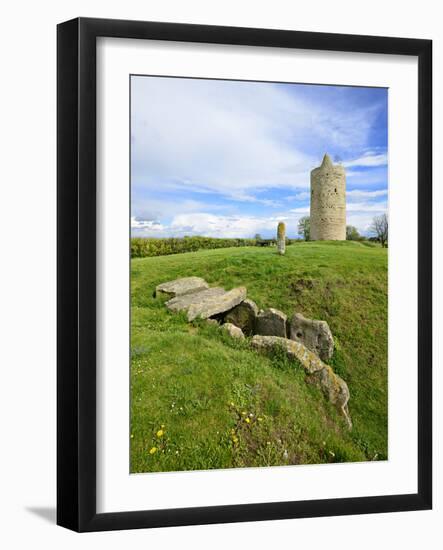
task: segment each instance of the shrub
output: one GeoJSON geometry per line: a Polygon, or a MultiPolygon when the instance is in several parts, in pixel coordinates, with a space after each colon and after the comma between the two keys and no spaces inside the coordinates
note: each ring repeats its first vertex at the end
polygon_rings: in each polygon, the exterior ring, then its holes
{"type": "Polygon", "coordinates": [[[256,246],[256,239],[234,238],[236,239],[203,237],[198,236],[188,237],[186,236],[182,238],[131,238],[131,258],[149,257],[189,252],[205,249],[210,249],[234,247],[256,246]]]}

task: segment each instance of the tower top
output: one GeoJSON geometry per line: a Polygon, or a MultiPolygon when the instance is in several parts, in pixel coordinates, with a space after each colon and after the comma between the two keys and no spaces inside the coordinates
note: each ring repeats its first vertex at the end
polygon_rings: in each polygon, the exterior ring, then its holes
{"type": "Polygon", "coordinates": [[[321,165],[313,169],[310,173],[314,175],[320,173],[338,173],[345,175],[345,170],[342,164],[333,164],[332,160],[328,153],[325,153],[322,161],[321,165]]]}
{"type": "Polygon", "coordinates": [[[325,153],[322,163],[320,167],[320,168],[325,169],[331,169],[333,168],[333,164],[330,157],[327,153],[325,153]]]}

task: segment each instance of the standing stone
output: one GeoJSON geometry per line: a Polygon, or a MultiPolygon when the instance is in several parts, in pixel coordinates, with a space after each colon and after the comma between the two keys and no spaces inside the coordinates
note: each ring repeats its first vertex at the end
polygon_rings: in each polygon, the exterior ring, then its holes
{"type": "Polygon", "coordinates": [[[244,339],[245,337],[243,331],[238,327],[231,323],[225,323],[220,327],[228,333],[231,337],[239,339],[244,339]]]}
{"type": "Polygon", "coordinates": [[[282,312],[274,308],[270,308],[264,311],[260,311],[256,319],[255,329],[255,333],[259,335],[270,336],[286,337],[286,328],[287,316],[282,312]]]}
{"type": "Polygon", "coordinates": [[[281,256],[285,254],[286,236],[286,230],[284,222],[279,222],[277,232],[277,242],[278,252],[281,256]]]}
{"type": "Polygon", "coordinates": [[[225,323],[231,323],[241,329],[243,333],[250,336],[254,333],[255,328],[256,318],[259,312],[257,305],[251,299],[246,299],[226,314],[225,319],[225,323]]]}
{"type": "Polygon", "coordinates": [[[332,357],[334,349],[334,342],[332,334],[326,321],[314,320],[308,319],[296,312],[291,319],[289,329],[289,338],[304,344],[307,348],[316,353],[323,361],[327,361],[332,357]]]}
{"type": "Polygon", "coordinates": [[[157,285],[154,296],[159,293],[163,293],[169,295],[173,297],[184,295],[196,292],[207,289],[209,286],[207,282],[203,279],[199,277],[186,277],[170,281],[157,285]]]}

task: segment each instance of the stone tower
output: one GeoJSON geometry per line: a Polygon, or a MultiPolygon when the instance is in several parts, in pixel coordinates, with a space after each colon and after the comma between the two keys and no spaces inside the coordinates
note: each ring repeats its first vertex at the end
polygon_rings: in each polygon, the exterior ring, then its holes
{"type": "Polygon", "coordinates": [[[346,240],[346,185],[345,170],[343,166],[339,165],[333,165],[329,155],[325,153],[321,166],[316,168],[311,171],[311,190],[310,213],[310,240],[346,240]]]}

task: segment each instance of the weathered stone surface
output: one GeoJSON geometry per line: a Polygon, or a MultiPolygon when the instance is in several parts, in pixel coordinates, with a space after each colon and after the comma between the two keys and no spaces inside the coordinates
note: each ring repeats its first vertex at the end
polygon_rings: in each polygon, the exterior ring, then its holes
{"type": "Polygon", "coordinates": [[[334,373],[330,366],[326,365],[315,353],[299,342],[281,337],[256,335],[252,339],[252,346],[260,352],[269,353],[273,352],[278,348],[284,351],[290,360],[297,360],[308,374],[308,382],[318,384],[326,397],[344,416],[351,429],[352,425],[348,409],[348,401],[350,396],[348,387],[345,381],[340,377],[334,373]]]}
{"type": "Polygon", "coordinates": [[[323,361],[327,361],[332,357],[334,349],[334,342],[332,334],[326,321],[314,320],[308,319],[296,312],[291,319],[289,329],[289,335],[290,339],[297,341],[303,344],[312,351],[316,353],[323,361]]]}
{"type": "Polygon", "coordinates": [[[246,287],[240,287],[227,292],[223,288],[217,287],[207,289],[178,296],[167,301],[165,306],[171,311],[188,311],[188,320],[191,321],[198,317],[205,319],[225,312],[230,310],[243,301],[246,297],[246,287]]]}
{"type": "Polygon", "coordinates": [[[166,307],[170,310],[175,312],[184,310],[186,311],[190,308],[192,304],[202,302],[206,300],[222,296],[227,292],[224,289],[219,287],[210,288],[189,294],[181,295],[171,299],[166,302],[166,307]]]}
{"type": "Polygon", "coordinates": [[[290,360],[296,360],[300,362],[307,373],[311,374],[324,368],[324,364],[317,355],[300,343],[283,337],[255,335],[252,339],[252,346],[259,351],[267,353],[273,352],[278,348],[283,349],[290,360]]]}
{"type": "Polygon", "coordinates": [[[257,306],[251,299],[246,299],[226,314],[225,319],[225,323],[231,323],[241,329],[244,334],[250,335],[254,334],[256,318],[259,311],[257,306]]]}
{"type": "Polygon", "coordinates": [[[286,337],[286,328],[287,316],[282,312],[274,308],[270,308],[264,311],[260,311],[256,319],[255,328],[255,333],[259,335],[286,337]]]}
{"type": "Polygon", "coordinates": [[[342,165],[334,165],[329,157],[326,153],[321,166],[316,168],[311,171],[311,191],[310,214],[310,240],[346,240],[346,181],[345,170],[342,165]]]}
{"type": "Polygon", "coordinates": [[[286,227],[284,222],[280,222],[278,225],[277,236],[277,244],[278,252],[281,256],[285,254],[286,240],[286,227]]]}
{"type": "Polygon", "coordinates": [[[225,323],[220,327],[224,330],[232,337],[234,338],[243,339],[245,338],[243,331],[238,327],[231,323],[225,323]]]}
{"type": "Polygon", "coordinates": [[[321,389],[327,399],[342,413],[346,420],[350,429],[352,428],[352,422],[349,414],[348,405],[349,398],[350,396],[349,389],[345,381],[339,376],[335,374],[330,366],[325,365],[323,369],[317,371],[308,377],[308,382],[317,384],[321,389]]]}
{"type": "MultiPolygon", "coordinates": [[[[204,319],[223,313],[230,310],[243,301],[246,297],[247,291],[245,287],[238,287],[222,294],[213,296],[208,296],[201,300],[199,299],[195,300],[190,306],[188,310],[188,320],[191,321],[198,317],[204,319]]],[[[202,293],[190,295],[197,298],[202,293]]]]}
{"type": "Polygon", "coordinates": [[[170,281],[157,285],[155,293],[164,293],[169,295],[173,297],[201,291],[209,287],[208,283],[203,279],[199,277],[186,277],[170,281]]]}

